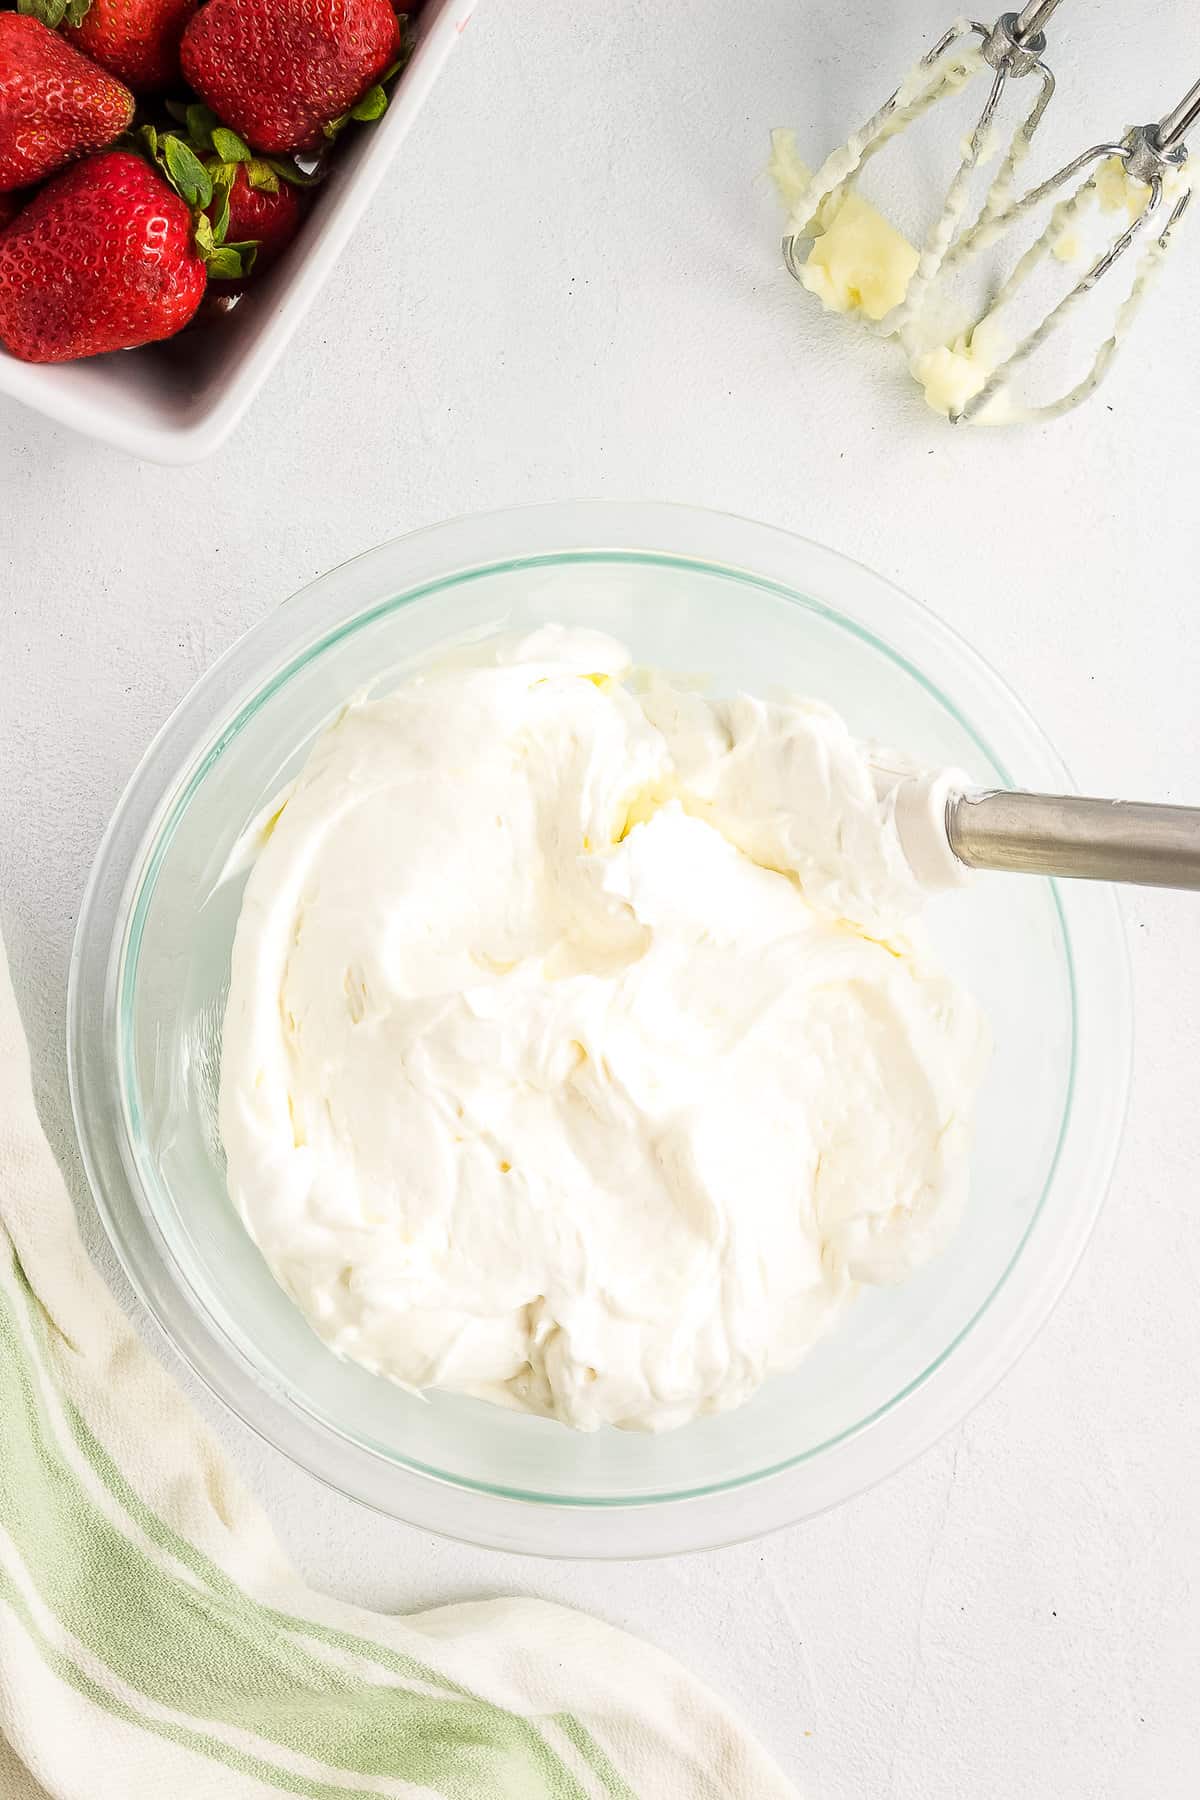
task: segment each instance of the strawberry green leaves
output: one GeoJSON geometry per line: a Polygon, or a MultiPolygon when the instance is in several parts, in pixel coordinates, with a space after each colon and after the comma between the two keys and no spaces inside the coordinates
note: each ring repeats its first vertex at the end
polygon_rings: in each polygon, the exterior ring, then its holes
{"type": "MultiPolygon", "coordinates": [[[[252,273],[258,245],[254,240],[232,243],[226,241],[230,210],[230,187],[236,162],[222,162],[213,169],[206,165],[187,141],[176,133],[161,133],[153,125],[145,125],[137,135],[137,142],[193,212],[196,253],[204,260],[210,279],[240,280],[252,273]]],[[[246,149],[233,133],[226,133],[242,150],[246,149]]],[[[205,126],[211,136],[215,128],[205,126]]]]}
{"type": "Polygon", "coordinates": [[[17,0],[17,10],[22,14],[33,17],[52,29],[56,29],[63,24],[77,26],[82,23],[90,8],[91,0],[17,0]]]}
{"type": "Polygon", "coordinates": [[[205,166],[182,139],[169,133],[161,139],[161,148],[166,170],[173,185],[182,197],[193,209],[206,207],[211,203],[213,195],[213,182],[205,166]]]}
{"type": "Polygon", "coordinates": [[[388,96],[383,84],[376,84],[369,89],[350,111],[349,117],[353,120],[363,122],[372,122],[381,117],[388,105],[388,96]]]}
{"type": "Polygon", "coordinates": [[[205,261],[210,279],[241,279],[250,274],[253,268],[258,246],[252,241],[229,244],[222,241],[223,233],[228,224],[229,203],[227,191],[224,200],[224,222],[211,220],[207,214],[201,213],[196,221],[195,240],[197,251],[205,261]]]}
{"type": "Polygon", "coordinates": [[[385,112],[389,103],[388,86],[406,65],[411,47],[404,42],[401,55],[382,72],[377,82],[364,93],[355,105],[325,125],[324,132],[328,139],[335,139],[345,126],[352,121],[369,123],[378,120],[385,112]]]}
{"type": "Polygon", "coordinates": [[[324,175],[322,168],[308,174],[289,158],[255,155],[238,133],[223,125],[211,109],[199,102],[187,104],[167,101],[167,112],[184,128],[187,146],[204,162],[214,182],[231,184],[235,170],[244,165],[250,186],[263,192],[277,193],[281,181],[295,187],[306,188],[318,185],[324,175]]]}
{"type": "Polygon", "coordinates": [[[212,181],[204,165],[184,140],[175,134],[159,132],[153,125],[146,124],[135,135],[135,141],[190,207],[195,210],[209,206],[212,199],[212,181]]]}
{"type": "Polygon", "coordinates": [[[212,151],[225,163],[247,163],[252,160],[251,153],[248,147],[236,133],[225,127],[216,125],[211,128],[210,137],[212,151]]]}
{"type": "Polygon", "coordinates": [[[223,245],[228,234],[230,215],[230,202],[231,184],[222,182],[214,185],[214,199],[212,208],[209,214],[214,239],[217,245],[223,245]]]}

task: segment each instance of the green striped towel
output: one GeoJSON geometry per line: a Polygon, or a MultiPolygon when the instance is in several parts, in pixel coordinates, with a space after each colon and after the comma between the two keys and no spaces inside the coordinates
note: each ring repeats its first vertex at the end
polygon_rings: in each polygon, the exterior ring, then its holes
{"type": "Polygon", "coordinates": [[[286,1563],[267,1524],[166,1372],[143,1346],[84,1254],[66,1188],[35,1114],[26,1046],[0,945],[0,1800],[247,1800],[279,1794],[334,1800],[445,1796],[452,1800],[685,1800],[787,1800],[795,1791],[714,1696],[665,1655],[596,1619],[539,1600],[501,1599],[390,1619],[310,1592],[286,1563]]]}

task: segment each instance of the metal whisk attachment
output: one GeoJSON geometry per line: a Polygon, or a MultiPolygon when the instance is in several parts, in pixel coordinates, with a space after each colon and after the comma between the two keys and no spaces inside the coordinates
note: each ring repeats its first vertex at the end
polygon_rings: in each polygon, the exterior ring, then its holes
{"type": "Polygon", "coordinates": [[[1151,240],[1140,262],[1129,295],[1119,309],[1112,334],[1104,341],[1085,377],[1058,400],[1024,411],[1024,418],[1055,417],[1085,399],[1099,384],[1130,327],[1192,196],[1185,170],[1187,160],[1186,135],[1200,116],[1200,81],[1159,121],[1132,129],[1120,141],[1094,145],[1022,197],[980,217],[942,260],[946,272],[973,252],[986,247],[1053,196],[1077,182],[1067,198],[1054,207],[1042,235],[1025,251],[985,312],[977,318],[967,334],[967,342],[985,321],[993,321],[1040,265],[1044,264],[1076,217],[1094,202],[1100,165],[1116,158],[1128,179],[1146,190],[1144,203],[1126,227],[1031,332],[995,364],[986,382],[952,417],[954,422],[971,422],[1012,375],[1069,316],[1081,300],[1139,240],[1151,240]]]}
{"type": "Polygon", "coordinates": [[[1054,76],[1043,59],[1046,47],[1044,28],[1061,0],[1030,0],[1020,11],[1003,14],[991,27],[963,19],[951,25],[880,108],[817,169],[794,212],[799,226],[782,240],[785,263],[797,281],[822,207],[851,188],[863,166],[897,135],[937,103],[957,93],[978,74],[992,74],[988,94],[946,194],[942,213],[929,231],[903,301],[880,326],[886,332],[900,330],[915,313],[961,227],[972,175],[990,145],[993,123],[1008,83],[1037,76],[1035,99],[1018,122],[974,226],[973,233],[1005,208],[1021,161],[1055,90],[1054,76]]]}

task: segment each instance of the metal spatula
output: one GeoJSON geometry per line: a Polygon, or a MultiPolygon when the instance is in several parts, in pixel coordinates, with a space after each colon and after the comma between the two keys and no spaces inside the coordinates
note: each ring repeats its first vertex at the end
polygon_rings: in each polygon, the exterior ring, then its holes
{"type": "Polygon", "coordinates": [[[971,868],[1174,888],[1200,890],[1200,807],[1117,801],[1071,795],[1046,795],[1016,791],[972,791],[959,771],[905,780],[895,792],[896,819],[904,852],[917,877],[931,889],[958,886],[971,868]]]}

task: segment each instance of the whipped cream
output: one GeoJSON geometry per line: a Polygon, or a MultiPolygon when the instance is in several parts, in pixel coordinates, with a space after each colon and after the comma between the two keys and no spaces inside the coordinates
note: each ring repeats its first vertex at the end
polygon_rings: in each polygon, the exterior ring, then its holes
{"type": "Polygon", "coordinates": [[[802,286],[820,300],[826,310],[880,321],[902,303],[920,261],[917,249],[854,188],[839,184],[827,189],[800,158],[792,131],[776,130],[771,133],[772,151],[767,171],[789,211],[788,232],[813,239],[809,254],[796,271],[802,286]]]}
{"type": "Polygon", "coordinates": [[[450,1388],[590,1429],[606,1424],[658,1430],[744,1402],[770,1372],[789,1368],[839,1319],[860,1284],[899,1281],[943,1247],[964,1204],[971,1103],[985,1053],[976,1005],[913,944],[909,929],[923,898],[899,847],[891,796],[908,762],[868,754],[831,710],[808,701],[708,700],[652,677],[627,687],[628,653],[599,634],[549,627],[520,642],[495,641],[380,698],[353,702],[322,735],[257,854],[237,927],[223,1045],[219,1114],[231,1197],[276,1277],[330,1348],[414,1390],[450,1388]]]}

